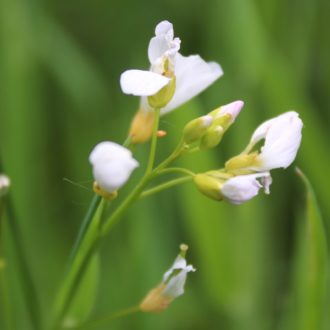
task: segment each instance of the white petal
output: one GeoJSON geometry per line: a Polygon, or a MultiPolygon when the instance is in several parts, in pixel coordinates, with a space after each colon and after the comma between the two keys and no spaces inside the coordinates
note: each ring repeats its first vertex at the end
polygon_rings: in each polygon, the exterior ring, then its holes
{"type": "Polygon", "coordinates": [[[162,293],[162,295],[164,295],[173,298],[173,299],[184,293],[184,286],[188,272],[195,271],[195,270],[192,265],[187,265],[185,258],[179,255],[170,269],[164,274],[163,278],[163,282],[165,282],[170,278],[166,286],[162,293]],[[171,278],[170,277],[175,269],[176,270],[181,270],[180,272],[172,277],[171,278]]]}
{"type": "Polygon", "coordinates": [[[281,121],[286,118],[289,117],[293,116],[294,117],[299,117],[298,113],[297,113],[293,111],[289,111],[289,112],[284,113],[274,118],[272,118],[264,122],[260,125],[257,128],[254,132],[251,138],[250,143],[251,145],[255,145],[257,143],[261,140],[265,138],[268,132],[272,125],[279,121],[281,121]]]}
{"type": "Polygon", "coordinates": [[[278,117],[274,120],[269,128],[265,138],[265,143],[258,158],[262,165],[257,169],[263,171],[282,167],[283,168],[287,168],[294,160],[300,145],[302,136],[301,132],[303,124],[299,116],[296,112],[290,111],[278,117]]]}
{"type": "Polygon", "coordinates": [[[174,56],[179,51],[180,47],[180,41],[179,37],[174,39],[174,35],[173,26],[169,21],[163,21],[156,26],[155,33],[156,36],[151,39],[149,44],[148,51],[148,55],[150,63],[153,64],[160,58],[164,57],[169,57],[174,56]]]}
{"type": "Polygon", "coordinates": [[[150,96],[155,94],[162,88],[169,83],[170,79],[159,74],[147,71],[139,70],[128,70],[121,74],[120,83],[122,90],[125,94],[131,94],[137,96],[150,96]]]}
{"type": "Polygon", "coordinates": [[[156,36],[167,35],[169,39],[170,38],[173,39],[174,35],[173,25],[169,21],[165,20],[159,23],[158,24],[155,29],[155,34],[156,36]]]}
{"type": "Polygon", "coordinates": [[[163,114],[167,113],[181,105],[200,93],[210,85],[223,74],[223,72],[219,64],[212,62],[206,62],[198,55],[193,55],[185,57],[178,53],[176,56],[175,70],[176,82],[176,90],[172,99],[166,107],[162,109],[161,113],[163,114]]]}
{"type": "Polygon", "coordinates": [[[126,183],[132,172],[139,164],[132,156],[131,152],[127,149],[113,142],[106,141],[100,143],[94,148],[89,157],[89,160],[93,167],[93,176],[101,188],[110,193],[120,188],[124,184],[126,183]]]}
{"type": "Polygon", "coordinates": [[[258,194],[259,190],[262,186],[260,182],[256,179],[270,176],[268,172],[264,173],[260,173],[256,174],[244,175],[237,176],[226,181],[222,187],[221,192],[225,199],[234,204],[240,204],[249,200],[256,196],[258,194]]]}

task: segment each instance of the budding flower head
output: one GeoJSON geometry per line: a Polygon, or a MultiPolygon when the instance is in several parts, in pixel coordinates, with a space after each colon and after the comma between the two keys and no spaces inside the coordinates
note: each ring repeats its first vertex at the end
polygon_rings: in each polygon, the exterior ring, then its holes
{"type": "Polygon", "coordinates": [[[0,197],[4,196],[8,191],[10,186],[10,179],[7,175],[1,174],[0,175],[0,197]]]}
{"type": "Polygon", "coordinates": [[[195,119],[187,123],[183,131],[183,137],[184,141],[188,144],[192,143],[200,139],[205,133],[210,126],[211,126],[213,119],[210,115],[206,115],[195,119]]]}
{"type": "Polygon", "coordinates": [[[89,156],[89,160],[92,165],[94,178],[96,182],[96,186],[94,186],[96,193],[98,188],[108,194],[111,194],[118,190],[123,185],[124,185],[129,178],[133,170],[137,168],[139,164],[132,156],[132,153],[128,149],[121,146],[116,143],[108,141],[104,141],[96,145],[89,156]]]}
{"type": "Polygon", "coordinates": [[[208,149],[213,148],[218,145],[221,141],[223,136],[226,131],[234,122],[236,118],[239,114],[244,105],[244,101],[235,101],[220,107],[216,109],[209,113],[212,118],[212,124],[205,133],[201,140],[200,149],[208,149]]]}
{"type": "Polygon", "coordinates": [[[187,265],[186,261],[185,256],[188,246],[183,243],[180,247],[180,252],[173,264],[171,268],[164,274],[162,282],[160,285],[150,291],[141,303],[140,306],[141,311],[146,312],[160,312],[167,308],[170,303],[176,298],[184,293],[184,287],[186,280],[188,272],[196,271],[192,265],[187,265]]]}

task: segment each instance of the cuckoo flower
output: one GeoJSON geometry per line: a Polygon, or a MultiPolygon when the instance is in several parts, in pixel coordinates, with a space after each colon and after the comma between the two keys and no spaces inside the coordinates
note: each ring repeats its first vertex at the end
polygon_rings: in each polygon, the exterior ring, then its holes
{"type": "Polygon", "coordinates": [[[300,145],[302,136],[301,132],[303,125],[298,113],[294,111],[289,111],[267,121],[260,125],[254,132],[248,145],[242,154],[231,159],[226,163],[226,167],[228,170],[235,171],[247,170],[259,172],[267,171],[278,168],[287,168],[294,160],[300,145]],[[265,140],[264,144],[260,149],[260,151],[251,152],[257,143],[263,139],[265,140]]]}
{"type": "Polygon", "coordinates": [[[174,262],[171,268],[164,274],[163,279],[161,284],[149,292],[140,305],[140,309],[145,312],[159,312],[167,308],[170,303],[176,298],[184,293],[184,287],[186,280],[188,272],[196,271],[192,265],[188,265],[185,258],[185,254],[188,248],[184,243],[180,247],[181,251],[174,262]]]}
{"type": "Polygon", "coordinates": [[[262,186],[266,194],[269,194],[269,187],[272,181],[269,171],[278,168],[287,168],[294,161],[301,142],[301,132],[303,124],[297,112],[289,111],[262,124],[255,130],[247,147],[241,154],[232,158],[226,162],[225,169],[198,174],[194,177],[194,181],[197,187],[202,193],[211,198],[217,200],[226,200],[234,204],[240,204],[251,199],[257,195],[262,186]],[[264,144],[260,149],[260,151],[254,151],[256,144],[264,139],[264,144]]]}
{"type": "Polygon", "coordinates": [[[130,134],[133,138],[133,143],[140,143],[148,140],[151,134],[154,116],[153,108],[161,108],[161,114],[166,114],[189,100],[204,90],[223,74],[221,67],[216,62],[205,62],[199,55],[183,56],[179,53],[180,45],[180,38],[174,38],[174,33],[172,24],[167,21],[162,21],[156,26],[155,35],[150,41],[148,51],[148,55],[150,63],[150,68],[148,71],[138,70],[127,70],[121,75],[120,82],[123,93],[141,96],[140,107],[131,125],[130,134]]]}
{"type": "Polygon", "coordinates": [[[113,142],[105,141],[96,145],[89,156],[89,160],[92,165],[94,178],[96,182],[94,189],[104,197],[117,191],[120,187],[124,185],[129,178],[133,170],[140,164],[132,157],[132,153],[127,149],[113,142]]]}

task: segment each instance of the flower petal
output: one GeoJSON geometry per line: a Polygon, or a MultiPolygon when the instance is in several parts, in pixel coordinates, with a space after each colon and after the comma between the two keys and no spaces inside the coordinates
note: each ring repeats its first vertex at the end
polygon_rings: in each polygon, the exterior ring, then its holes
{"type": "Polygon", "coordinates": [[[173,98],[166,107],[163,108],[161,112],[163,114],[167,113],[181,105],[200,93],[210,85],[223,74],[223,72],[219,64],[212,62],[206,62],[198,55],[193,55],[186,57],[178,53],[176,56],[175,70],[176,82],[176,90],[173,98]]]}
{"type": "Polygon", "coordinates": [[[257,195],[262,185],[257,179],[261,178],[262,181],[266,182],[265,190],[269,192],[269,185],[271,181],[269,180],[270,174],[267,172],[263,173],[244,175],[237,176],[230,179],[225,182],[221,189],[221,193],[225,199],[234,204],[240,204],[245,202],[251,199],[257,195]]]}
{"type": "Polygon", "coordinates": [[[150,96],[155,94],[162,88],[170,82],[170,79],[159,74],[147,71],[139,70],[128,70],[121,74],[120,83],[122,90],[125,94],[131,94],[137,96],[150,96]]]}
{"type": "Polygon", "coordinates": [[[294,160],[300,145],[302,136],[301,132],[303,124],[297,112],[291,111],[273,119],[265,137],[265,145],[261,148],[261,152],[258,157],[261,163],[258,170],[265,171],[277,168],[287,168],[294,160]]]}
{"type": "MultiPolygon", "coordinates": [[[[148,51],[148,57],[151,64],[154,64],[160,58],[164,56],[173,57],[179,51],[180,47],[180,42],[181,42],[179,38],[174,38],[173,26],[170,22],[166,21],[162,21],[156,26],[155,33],[156,36],[151,39],[149,44],[148,51]]],[[[174,60],[174,58],[171,59],[174,60]]]]}

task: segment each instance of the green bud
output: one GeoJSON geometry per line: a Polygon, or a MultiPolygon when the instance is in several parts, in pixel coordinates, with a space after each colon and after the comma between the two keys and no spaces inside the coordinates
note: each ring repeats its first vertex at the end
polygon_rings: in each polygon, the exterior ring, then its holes
{"type": "Polygon", "coordinates": [[[221,190],[223,182],[222,180],[214,177],[205,173],[201,174],[198,174],[194,176],[194,182],[201,193],[212,199],[217,200],[219,201],[223,199],[222,195],[221,194],[221,190]]]}
{"type": "Polygon", "coordinates": [[[224,128],[223,130],[222,126],[215,126],[211,125],[213,126],[209,128],[202,138],[201,141],[200,145],[200,149],[210,149],[218,145],[220,142],[222,138],[224,133],[224,128]]]}
{"type": "Polygon", "coordinates": [[[200,139],[206,132],[212,123],[212,117],[208,115],[207,115],[195,119],[187,123],[183,131],[183,137],[184,141],[188,144],[192,143],[200,139]]]}
{"type": "Polygon", "coordinates": [[[166,86],[165,86],[156,94],[148,97],[148,102],[151,107],[160,109],[164,107],[170,102],[174,95],[176,87],[176,79],[174,76],[166,86]]]}

